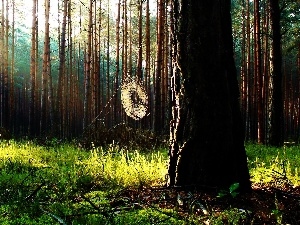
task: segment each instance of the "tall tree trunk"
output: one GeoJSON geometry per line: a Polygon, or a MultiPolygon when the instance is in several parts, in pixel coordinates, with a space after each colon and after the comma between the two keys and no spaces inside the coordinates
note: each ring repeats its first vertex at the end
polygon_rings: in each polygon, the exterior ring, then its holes
{"type": "MultiPolygon", "coordinates": [[[[147,0],[146,3],[146,28],[145,32],[146,36],[146,64],[145,71],[146,81],[145,83],[148,96],[151,97],[151,74],[150,70],[151,66],[150,63],[150,58],[151,54],[150,49],[151,45],[150,44],[150,9],[149,0],[147,0]]],[[[147,127],[151,128],[152,120],[151,121],[152,116],[151,115],[146,117],[146,121],[147,127]]],[[[151,99],[149,99],[148,102],[148,109],[152,110],[151,109],[151,99]]]]}
{"type": "Polygon", "coordinates": [[[4,103],[3,108],[4,106],[4,114],[3,127],[5,127],[5,129],[9,130],[10,127],[9,120],[10,111],[8,110],[10,109],[9,105],[9,95],[10,91],[9,80],[9,44],[8,40],[9,34],[9,26],[10,28],[9,21],[9,3],[10,2],[6,1],[6,9],[5,28],[5,37],[4,44],[5,42],[4,55],[4,99],[4,103]]]}
{"type": "MultiPolygon", "coordinates": [[[[1,65],[0,63],[0,124],[1,128],[3,126],[4,108],[3,102],[4,90],[3,84],[4,78],[3,74],[4,64],[4,59],[3,61],[4,56],[3,52],[4,48],[4,26],[1,26],[0,41],[0,57],[1,55],[0,61],[1,65]]],[[[4,12],[4,0],[2,0],[1,8],[1,12],[4,12]]],[[[4,13],[2,13],[1,18],[1,24],[4,24],[4,13]]]]}
{"type": "Polygon", "coordinates": [[[120,12],[121,0],[119,0],[117,6],[117,11],[116,30],[116,65],[115,63],[116,68],[114,84],[114,124],[117,124],[119,121],[118,115],[119,111],[119,96],[118,91],[119,83],[120,65],[120,12]]]}
{"type": "MultiPolygon", "coordinates": [[[[298,44],[297,64],[297,69],[298,85],[298,102],[297,107],[298,105],[297,120],[297,124],[300,125],[300,41],[298,44]]],[[[299,143],[300,133],[300,127],[297,127],[297,133],[296,131],[297,137],[297,143],[299,143]]]]}
{"type": "MultiPolygon", "coordinates": [[[[128,68],[128,28],[128,24],[127,5],[127,0],[123,0],[123,6],[122,19],[123,17],[122,24],[122,31],[123,35],[122,42],[122,82],[125,82],[127,78],[128,68]]],[[[121,119],[122,121],[126,121],[127,118],[125,113],[123,109],[121,112],[121,119]]],[[[131,4],[131,0],[130,0],[129,4],[131,4]]]]}
{"type": "Polygon", "coordinates": [[[122,60],[123,72],[122,77],[123,82],[126,77],[127,77],[128,69],[128,23],[127,6],[127,1],[125,0],[123,0],[123,24],[122,26],[124,30],[123,31],[123,44],[122,52],[123,50],[122,60]]]}
{"type": "Polygon", "coordinates": [[[142,80],[142,52],[143,48],[142,37],[142,21],[143,5],[143,1],[139,1],[138,6],[139,17],[138,18],[138,54],[137,71],[137,78],[140,80],[142,80]]]}
{"type": "Polygon", "coordinates": [[[59,58],[59,73],[58,78],[57,99],[57,108],[59,124],[59,135],[60,137],[64,137],[65,121],[66,123],[65,112],[66,108],[65,101],[66,96],[65,95],[65,89],[66,91],[65,84],[66,86],[65,80],[66,82],[65,76],[67,76],[66,65],[66,39],[67,25],[68,5],[68,1],[70,0],[63,0],[63,17],[61,31],[60,37],[59,58]]]}
{"type": "Polygon", "coordinates": [[[83,130],[84,129],[85,129],[90,121],[90,110],[91,104],[90,106],[91,88],[91,68],[92,48],[92,25],[93,21],[92,20],[93,4],[93,0],[89,0],[89,15],[88,32],[87,45],[86,47],[87,49],[85,53],[85,63],[84,61],[85,67],[84,65],[85,71],[85,89],[84,108],[83,130]]]}
{"type": "Polygon", "coordinates": [[[0,77],[0,116],[0,123],[1,127],[3,126],[3,122],[5,118],[5,114],[4,101],[4,78],[5,56],[4,52],[5,44],[4,45],[5,39],[5,25],[4,27],[5,18],[4,14],[5,8],[4,0],[2,0],[1,9],[1,24],[4,24],[1,26],[0,41],[0,56],[1,56],[0,60],[1,64],[0,77]]]}
{"type": "Polygon", "coordinates": [[[163,54],[164,32],[164,0],[158,0],[157,5],[158,3],[158,9],[157,30],[157,51],[156,62],[155,83],[155,113],[154,130],[159,134],[162,130],[162,98],[161,94],[162,94],[161,88],[162,88],[161,82],[163,73],[163,54]]]}
{"type": "Polygon", "coordinates": [[[66,135],[67,139],[72,137],[73,130],[71,130],[71,124],[73,123],[74,105],[72,80],[74,72],[73,63],[73,39],[72,20],[71,11],[72,9],[71,0],[68,3],[68,32],[68,38],[67,36],[68,44],[68,75],[66,78],[66,83],[67,83],[66,87],[66,91],[67,95],[65,100],[66,108],[65,114],[67,122],[66,123],[66,135]]]}
{"type": "Polygon", "coordinates": [[[11,56],[11,61],[10,80],[10,93],[9,97],[10,107],[10,114],[9,123],[11,128],[11,132],[14,133],[15,131],[16,120],[15,99],[14,80],[15,55],[15,0],[12,0],[12,25],[11,30],[12,34],[11,39],[12,39],[11,56]]]}
{"type": "Polygon", "coordinates": [[[271,124],[270,139],[269,143],[274,146],[282,146],[284,141],[283,132],[283,102],[282,79],[282,66],[281,43],[281,39],[280,16],[281,14],[279,6],[279,0],[270,0],[270,14],[271,20],[272,42],[272,64],[273,70],[271,71],[273,80],[273,94],[272,98],[271,119],[271,124]]]}
{"type": "MultiPolygon", "coordinates": [[[[107,23],[107,40],[106,45],[107,43],[106,58],[106,103],[105,101],[106,107],[105,106],[106,115],[105,113],[106,120],[106,124],[109,128],[111,125],[111,108],[109,107],[110,97],[111,90],[110,89],[110,28],[110,9],[108,6],[107,23]]],[[[110,1],[111,0],[108,0],[108,4],[109,6],[110,1]]]]}
{"type": "Polygon", "coordinates": [[[240,72],[241,76],[241,83],[240,87],[241,91],[241,100],[242,118],[244,125],[245,123],[246,140],[248,137],[248,120],[247,122],[248,114],[248,88],[247,63],[246,58],[247,48],[246,41],[248,36],[246,32],[247,17],[245,0],[243,0],[242,3],[242,15],[243,19],[242,26],[242,36],[241,57],[241,68],[240,72]]]}
{"type": "Polygon", "coordinates": [[[264,143],[264,123],[263,112],[262,93],[263,81],[262,77],[261,54],[261,34],[260,17],[261,19],[260,12],[260,0],[255,0],[254,3],[254,14],[255,12],[254,19],[254,39],[255,43],[254,48],[254,72],[256,79],[256,84],[255,82],[257,93],[257,115],[258,113],[257,120],[258,124],[257,125],[258,130],[257,133],[257,139],[258,143],[264,143]]]}
{"type": "Polygon", "coordinates": [[[270,65],[269,60],[270,62],[269,55],[270,57],[269,37],[269,4],[265,1],[269,1],[268,0],[264,0],[264,6],[263,27],[263,66],[262,64],[263,76],[264,80],[263,85],[263,95],[264,103],[263,101],[264,109],[265,129],[265,142],[267,142],[269,138],[269,90],[268,85],[269,87],[270,77],[269,69],[270,65]]]}
{"type": "Polygon", "coordinates": [[[170,185],[177,185],[181,186],[188,185],[203,186],[217,188],[228,188],[232,183],[239,182],[242,191],[251,189],[244,144],[244,135],[239,106],[239,92],[233,56],[233,42],[231,32],[230,1],[208,0],[204,1],[192,0],[183,1],[173,0],[174,31],[173,36],[173,66],[176,85],[174,89],[175,102],[173,106],[173,117],[170,135],[171,139],[169,171],[170,185]]]}
{"type": "Polygon", "coordinates": [[[36,93],[36,71],[37,57],[36,59],[37,53],[36,55],[37,49],[37,0],[33,0],[32,14],[32,18],[31,43],[32,44],[31,49],[30,73],[31,80],[31,84],[30,105],[30,121],[29,132],[30,136],[35,136],[37,133],[36,109],[36,102],[37,98],[36,93]]]}
{"type": "MultiPolygon", "coordinates": [[[[45,0],[44,5],[45,3],[45,29],[44,44],[43,63],[42,80],[42,84],[41,105],[41,117],[40,126],[41,132],[44,132],[48,127],[47,126],[49,125],[48,120],[49,115],[48,104],[48,93],[49,93],[48,89],[48,85],[50,74],[51,69],[50,62],[50,46],[49,25],[49,16],[50,4],[50,0],[45,0]]],[[[50,129],[48,130],[51,130],[51,126],[50,129]]]]}
{"type": "Polygon", "coordinates": [[[132,38],[133,34],[132,26],[133,22],[132,11],[133,13],[132,5],[133,4],[129,3],[129,25],[128,30],[130,31],[126,34],[128,35],[129,33],[128,42],[129,40],[129,44],[128,62],[128,67],[127,74],[130,78],[133,74],[132,72],[133,66],[133,42],[132,38]]]}
{"type": "Polygon", "coordinates": [[[246,30],[247,40],[246,44],[247,46],[246,48],[247,54],[246,60],[247,68],[247,111],[248,115],[247,120],[247,130],[249,138],[249,139],[253,140],[253,123],[251,119],[253,114],[253,106],[252,102],[253,98],[252,77],[252,66],[251,47],[251,23],[250,4],[250,0],[247,0],[246,7],[247,8],[246,13],[247,17],[246,24],[246,30]]]}
{"type": "Polygon", "coordinates": [[[170,117],[170,98],[169,100],[170,94],[169,84],[170,76],[170,71],[172,63],[171,64],[170,53],[171,46],[170,41],[170,36],[167,30],[170,22],[170,15],[168,11],[167,3],[166,2],[165,9],[165,34],[164,61],[164,84],[163,82],[164,90],[164,94],[163,113],[164,129],[164,133],[168,132],[170,117]]]}

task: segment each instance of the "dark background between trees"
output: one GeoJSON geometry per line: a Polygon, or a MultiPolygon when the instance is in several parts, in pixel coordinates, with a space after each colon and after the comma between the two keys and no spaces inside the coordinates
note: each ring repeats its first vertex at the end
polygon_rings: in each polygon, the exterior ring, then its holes
{"type": "MultiPolygon", "coordinates": [[[[171,80],[173,72],[171,35],[172,9],[168,2],[163,0],[153,1],[147,0],[141,1],[125,0],[113,1],[63,0],[55,1],[45,0],[41,1],[33,0],[25,3],[30,6],[26,12],[21,12],[23,1],[9,0],[1,0],[0,59],[0,104],[0,126],[15,137],[53,137],[71,139],[81,137],[83,133],[93,139],[101,138],[101,130],[108,130],[123,124],[129,127],[153,131],[158,134],[168,134],[171,115],[171,80]],[[148,94],[148,113],[143,119],[136,121],[126,116],[121,104],[120,84],[127,78],[136,79],[143,85],[148,94]]],[[[282,146],[283,141],[291,140],[298,142],[300,111],[300,18],[299,1],[279,1],[278,9],[274,0],[232,0],[231,6],[234,55],[240,90],[240,100],[243,123],[245,127],[246,140],[282,146]]],[[[216,75],[212,80],[217,84],[221,82],[216,75]]]]}

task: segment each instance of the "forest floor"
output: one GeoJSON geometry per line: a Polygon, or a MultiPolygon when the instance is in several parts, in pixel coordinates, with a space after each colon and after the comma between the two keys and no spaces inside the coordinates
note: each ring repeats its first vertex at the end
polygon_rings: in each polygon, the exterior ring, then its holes
{"type": "Polygon", "coordinates": [[[238,184],[233,184],[226,190],[204,190],[188,187],[165,188],[168,158],[167,149],[154,149],[150,151],[126,150],[115,145],[104,148],[83,149],[72,144],[51,142],[46,145],[41,145],[31,141],[16,142],[12,140],[0,142],[0,224],[9,225],[17,224],[28,225],[62,224],[66,225],[81,224],[92,225],[96,224],[119,225],[127,224],[134,225],[203,224],[207,225],[236,224],[288,224],[295,225],[300,224],[300,146],[294,146],[287,148],[274,148],[253,144],[246,144],[248,163],[252,185],[252,192],[245,194],[238,193],[238,184]]]}
{"type": "MultiPolygon", "coordinates": [[[[295,188],[291,187],[287,187],[283,189],[277,188],[273,186],[254,186],[251,193],[245,194],[241,194],[235,197],[229,195],[219,198],[217,192],[197,191],[192,192],[183,191],[179,189],[159,188],[129,189],[123,190],[118,201],[111,202],[115,206],[118,204],[124,204],[124,201],[120,201],[120,198],[126,199],[126,203],[128,207],[135,206],[139,208],[153,208],[158,211],[162,212],[161,209],[175,209],[179,213],[174,216],[186,221],[193,217],[191,224],[267,224],[291,224],[293,225],[300,224],[300,187],[295,188]],[[179,204],[178,195],[182,199],[179,204]]],[[[170,218],[173,216],[167,213],[166,214],[170,218]]],[[[160,224],[159,222],[154,224],[160,224]]]]}

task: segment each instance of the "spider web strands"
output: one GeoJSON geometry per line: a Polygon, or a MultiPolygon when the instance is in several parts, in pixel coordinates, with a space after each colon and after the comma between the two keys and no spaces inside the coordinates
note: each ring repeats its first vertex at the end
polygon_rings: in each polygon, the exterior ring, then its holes
{"type": "MultiPolygon", "coordinates": [[[[135,80],[135,79],[128,76],[127,76],[125,80],[122,85],[119,86],[110,97],[106,104],[96,117],[91,121],[91,123],[84,128],[83,134],[98,121],[103,121],[104,123],[106,118],[111,112],[110,110],[106,110],[108,106],[110,106],[114,103],[114,99],[117,97],[118,91],[122,89],[123,85],[129,83],[134,83],[138,86],[144,91],[144,95],[148,96],[144,89],[144,84],[139,81],[135,80]],[[104,112],[104,116],[103,114],[104,112]]],[[[146,103],[144,103],[144,107],[146,107],[146,111],[148,111],[148,107],[147,106],[148,98],[146,103]]],[[[145,113],[143,117],[146,116],[150,115],[150,112],[146,113],[145,113]]],[[[136,118],[143,119],[135,115],[135,117],[131,117],[132,119],[136,118]]],[[[131,116],[127,114],[129,117],[131,116]]],[[[124,104],[123,107],[124,109],[124,104]]]]}
{"type": "Polygon", "coordinates": [[[139,120],[143,118],[146,115],[148,107],[147,108],[148,101],[147,94],[144,88],[143,89],[141,85],[139,85],[138,79],[137,77],[137,81],[127,81],[122,84],[121,89],[121,101],[127,115],[135,120],[139,120]]]}

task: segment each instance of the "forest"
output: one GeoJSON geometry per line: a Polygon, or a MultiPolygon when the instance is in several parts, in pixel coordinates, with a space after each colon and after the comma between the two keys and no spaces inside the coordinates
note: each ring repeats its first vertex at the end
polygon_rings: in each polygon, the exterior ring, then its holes
{"type": "MultiPolygon", "coordinates": [[[[131,127],[152,131],[158,134],[168,134],[170,117],[170,99],[172,67],[170,60],[171,50],[169,24],[171,23],[170,12],[167,1],[157,3],[153,1],[53,1],[34,1],[30,4],[20,1],[8,1],[2,1],[1,16],[1,127],[13,137],[41,137],[46,136],[64,139],[71,139],[79,137],[85,132],[95,136],[90,138],[99,139],[97,132],[99,127],[110,129],[122,124],[131,127]],[[122,96],[130,96],[134,99],[132,91],[126,92],[132,88],[141,92],[135,102],[122,100],[122,96]],[[132,111],[130,104],[141,103],[140,112],[132,111]]],[[[270,11],[267,1],[260,1],[254,6],[255,1],[237,1],[232,1],[232,22],[235,58],[240,87],[240,101],[247,140],[263,143],[269,143],[270,115],[273,86],[272,79],[272,49],[270,11]]],[[[298,142],[299,132],[299,59],[300,55],[299,36],[299,3],[295,1],[283,1],[281,7],[281,23],[283,87],[282,93],[284,112],[284,140],[298,142]]]]}
{"type": "Polygon", "coordinates": [[[300,0],[214,0],[210,1],[148,0],[1,0],[0,13],[0,224],[296,224],[300,223],[300,151],[300,0]]]}

